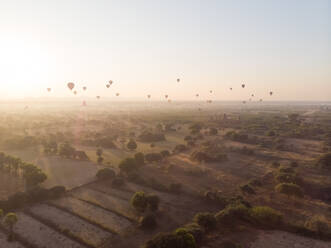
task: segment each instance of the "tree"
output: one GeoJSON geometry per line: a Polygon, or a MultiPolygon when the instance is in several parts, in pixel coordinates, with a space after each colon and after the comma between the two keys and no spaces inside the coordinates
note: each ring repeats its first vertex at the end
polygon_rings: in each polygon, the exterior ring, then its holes
{"type": "Polygon", "coordinates": [[[285,194],[289,197],[292,196],[300,198],[302,198],[304,194],[303,193],[302,189],[297,185],[292,183],[281,183],[277,185],[275,189],[276,189],[276,191],[280,193],[285,194]]]}
{"type": "Polygon", "coordinates": [[[102,169],[101,169],[97,172],[96,177],[100,180],[112,179],[113,178],[117,175],[115,173],[112,169],[108,168],[104,168],[102,169]]]}
{"type": "Polygon", "coordinates": [[[139,152],[140,153],[136,153],[134,156],[135,159],[138,166],[140,166],[144,165],[145,161],[145,157],[143,153],[139,152]]]}
{"type": "Polygon", "coordinates": [[[41,169],[32,164],[25,164],[23,167],[23,176],[25,180],[28,187],[35,186],[43,182],[47,179],[47,175],[43,172],[42,173],[41,169]]]}
{"type": "Polygon", "coordinates": [[[75,148],[71,146],[68,142],[66,142],[62,144],[59,147],[59,155],[64,157],[69,158],[73,156],[75,152],[75,148]]]}
{"type": "Polygon", "coordinates": [[[139,212],[144,212],[146,209],[148,205],[148,201],[147,197],[145,193],[141,191],[142,192],[136,192],[132,197],[130,202],[133,208],[139,212]]]}
{"type": "Polygon", "coordinates": [[[13,238],[13,229],[18,220],[17,215],[14,213],[9,213],[5,216],[4,220],[4,224],[8,226],[10,231],[9,238],[9,240],[12,240],[13,238]]]}
{"type": "Polygon", "coordinates": [[[132,172],[136,170],[137,170],[138,167],[137,164],[136,160],[133,158],[127,158],[123,160],[122,160],[119,165],[119,168],[121,172],[127,174],[127,175],[132,172]]]}
{"type": "Polygon", "coordinates": [[[137,148],[137,144],[133,139],[129,139],[131,140],[127,143],[127,148],[131,151],[135,150],[137,148]]]}

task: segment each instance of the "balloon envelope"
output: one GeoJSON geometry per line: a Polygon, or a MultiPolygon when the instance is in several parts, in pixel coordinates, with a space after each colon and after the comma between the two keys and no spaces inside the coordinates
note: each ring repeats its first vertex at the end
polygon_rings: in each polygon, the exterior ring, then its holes
{"type": "Polygon", "coordinates": [[[242,84],[242,88],[245,88],[245,84],[242,84]]]}
{"type": "Polygon", "coordinates": [[[70,90],[72,90],[75,86],[76,85],[72,82],[69,82],[67,85],[70,90]]]}

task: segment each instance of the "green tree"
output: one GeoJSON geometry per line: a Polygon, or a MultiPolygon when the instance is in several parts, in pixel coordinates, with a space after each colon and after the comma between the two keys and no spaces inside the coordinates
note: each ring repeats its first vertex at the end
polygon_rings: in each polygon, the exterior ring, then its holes
{"type": "Polygon", "coordinates": [[[132,172],[136,170],[137,170],[137,163],[135,159],[133,158],[127,158],[123,160],[122,160],[119,165],[119,168],[121,172],[127,174],[127,175],[132,172]]]}
{"type": "Polygon", "coordinates": [[[13,231],[14,227],[18,220],[17,215],[14,213],[9,213],[5,216],[4,220],[4,224],[9,227],[10,232],[9,236],[9,240],[12,240],[13,238],[13,231]]]}
{"type": "Polygon", "coordinates": [[[136,192],[132,197],[130,202],[133,208],[139,212],[144,212],[146,209],[148,205],[148,199],[145,193],[141,191],[142,192],[136,192]]]}

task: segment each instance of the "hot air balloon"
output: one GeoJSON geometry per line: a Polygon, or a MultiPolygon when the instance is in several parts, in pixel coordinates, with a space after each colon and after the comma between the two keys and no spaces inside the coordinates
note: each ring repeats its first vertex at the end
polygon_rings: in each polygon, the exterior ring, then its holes
{"type": "Polygon", "coordinates": [[[86,101],[83,101],[82,104],[82,106],[87,106],[86,101]]]}
{"type": "Polygon", "coordinates": [[[177,82],[180,82],[180,78],[177,78],[177,82]]]}
{"type": "Polygon", "coordinates": [[[146,96],[149,98],[151,98],[151,95],[149,94],[146,96]]]}
{"type": "Polygon", "coordinates": [[[273,94],[273,92],[271,90],[269,94],[270,94],[271,97],[273,94]]]}
{"type": "Polygon", "coordinates": [[[168,95],[165,95],[166,100],[168,97],[168,95]]]}
{"type": "Polygon", "coordinates": [[[168,102],[171,103],[171,99],[168,99],[168,102]]]}
{"type": "Polygon", "coordinates": [[[75,86],[76,85],[72,82],[69,82],[67,85],[70,90],[72,90],[75,86]]]}
{"type": "Polygon", "coordinates": [[[242,88],[245,88],[245,84],[242,84],[242,88]]]}
{"type": "Polygon", "coordinates": [[[196,94],[196,97],[199,97],[199,94],[196,94]]]}
{"type": "Polygon", "coordinates": [[[83,90],[86,91],[87,89],[86,85],[85,87],[84,85],[83,90]]]}
{"type": "Polygon", "coordinates": [[[76,95],[77,93],[77,91],[72,92],[76,95]]]}
{"type": "Polygon", "coordinates": [[[254,94],[250,95],[253,97],[254,97],[254,94]]]}
{"type": "Polygon", "coordinates": [[[111,86],[108,84],[105,86],[108,88],[111,86]]]}
{"type": "Polygon", "coordinates": [[[232,87],[230,87],[231,92],[232,91],[232,87]]]}
{"type": "Polygon", "coordinates": [[[47,91],[50,92],[51,92],[51,88],[47,88],[47,91]]]}
{"type": "Polygon", "coordinates": [[[214,91],[210,90],[210,94],[211,93],[214,91]]]}
{"type": "Polygon", "coordinates": [[[121,93],[116,93],[116,96],[119,96],[120,94],[121,93]]]}
{"type": "Polygon", "coordinates": [[[100,99],[100,96],[96,96],[97,99],[100,99]]]}
{"type": "Polygon", "coordinates": [[[113,81],[111,80],[109,80],[108,84],[111,85],[113,84],[113,81]]]}

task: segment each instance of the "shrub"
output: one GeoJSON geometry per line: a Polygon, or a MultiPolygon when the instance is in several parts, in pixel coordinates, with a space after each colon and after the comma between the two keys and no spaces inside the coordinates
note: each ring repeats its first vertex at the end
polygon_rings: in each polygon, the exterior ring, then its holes
{"type": "Polygon", "coordinates": [[[331,229],[330,228],[330,227],[326,221],[325,217],[315,215],[313,217],[306,221],[305,226],[307,228],[319,234],[330,234],[331,229]]]}
{"type": "Polygon", "coordinates": [[[276,186],[275,190],[280,193],[285,194],[289,197],[292,196],[300,198],[304,197],[303,196],[303,192],[301,188],[297,185],[292,183],[281,183],[276,186]]]}
{"type": "Polygon", "coordinates": [[[203,236],[204,233],[202,228],[196,223],[190,223],[181,228],[176,229],[176,233],[177,233],[181,230],[179,229],[183,229],[187,232],[193,236],[196,242],[200,242],[202,240],[203,236]]]}
{"type": "Polygon", "coordinates": [[[157,225],[156,218],[153,214],[149,214],[145,216],[144,216],[139,219],[139,226],[144,229],[154,229],[157,225]]]}
{"type": "Polygon", "coordinates": [[[277,211],[269,207],[259,206],[258,207],[254,207],[250,209],[250,216],[254,222],[260,225],[266,226],[270,226],[275,227],[280,225],[282,221],[282,215],[277,211]]]}
{"type": "Polygon", "coordinates": [[[160,133],[152,133],[148,131],[144,131],[143,133],[138,136],[139,137],[137,138],[143,142],[151,142],[164,141],[165,139],[165,138],[164,134],[160,133]]]}
{"type": "Polygon", "coordinates": [[[130,202],[133,207],[133,208],[139,212],[144,212],[146,209],[148,205],[148,202],[146,194],[143,192],[136,192],[132,197],[130,202]]]}
{"type": "Polygon", "coordinates": [[[216,214],[215,217],[218,223],[225,226],[230,226],[234,225],[237,221],[242,220],[248,220],[249,218],[249,208],[245,206],[246,205],[240,203],[238,204],[234,203],[236,204],[231,204],[221,211],[216,214]]]}
{"type": "Polygon", "coordinates": [[[112,179],[113,178],[117,175],[115,173],[112,169],[108,168],[103,168],[101,169],[97,172],[96,177],[100,180],[112,179]]]}
{"type": "Polygon", "coordinates": [[[206,230],[211,230],[215,228],[216,226],[216,219],[214,215],[210,213],[206,212],[208,213],[197,213],[194,217],[194,221],[201,226],[206,230]]]}
{"type": "Polygon", "coordinates": [[[185,232],[181,232],[177,234],[175,233],[160,233],[155,236],[150,240],[144,244],[143,248],[196,248],[196,244],[194,238],[191,234],[185,232]]]}
{"type": "Polygon", "coordinates": [[[296,184],[300,182],[300,179],[297,174],[283,173],[278,173],[277,175],[276,173],[275,179],[280,183],[289,183],[296,184]]]}

